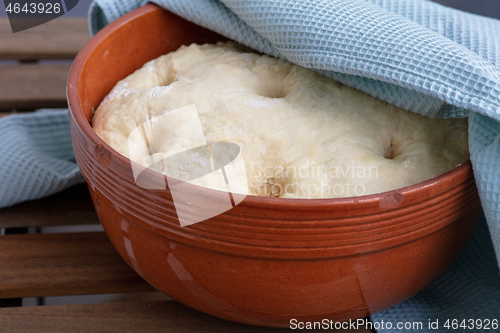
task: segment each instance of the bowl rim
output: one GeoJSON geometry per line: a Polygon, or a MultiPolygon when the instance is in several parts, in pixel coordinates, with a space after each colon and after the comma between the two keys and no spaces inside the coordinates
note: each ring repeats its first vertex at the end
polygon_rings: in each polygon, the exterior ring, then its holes
{"type": "MultiPolygon", "coordinates": [[[[66,91],[70,114],[74,121],[82,132],[94,145],[103,147],[111,153],[114,160],[125,166],[139,165],[114,149],[98,136],[85,116],[79,101],[78,89],[80,76],[87,60],[92,54],[96,46],[100,44],[109,34],[132,21],[138,17],[159,10],[166,10],[156,5],[149,3],[126,14],[111,22],[92,37],[86,45],[80,50],[71,67],[67,82],[66,91]]],[[[427,180],[408,186],[388,191],[366,195],[336,198],[291,198],[267,197],[248,194],[239,205],[247,205],[288,209],[292,207],[318,208],[334,205],[357,204],[377,204],[384,198],[394,195],[413,196],[426,189],[442,182],[443,180],[453,178],[459,174],[468,173],[472,166],[470,158],[454,168],[442,174],[427,180]]],[[[192,186],[195,190],[210,195],[224,192],[192,184],[187,184],[192,186]]],[[[149,169],[143,171],[153,177],[161,174],[149,169]]],[[[164,175],[165,184],[168,184],[168,177],[164,175]]]]}

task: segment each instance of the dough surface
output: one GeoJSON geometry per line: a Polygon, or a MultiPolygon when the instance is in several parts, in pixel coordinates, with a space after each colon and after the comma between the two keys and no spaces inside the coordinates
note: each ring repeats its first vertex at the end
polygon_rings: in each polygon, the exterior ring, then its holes
{"type": "MultiPolygon", "coordinates": [[[[169,176],[211,188],[224,189],[221,184],[206,177],[195,179],[200,168],[207,168],[206,152],[194,149],[210,142],[231,142],[239,146],[244,168],[239,168],[234,172],[241,173],[230,182],[232,191],[247,194],[291,198],[313,198],[346,197],[372,194],[404,187],[435,177],[455,167],[469,158],[467,139],[467,123],[465,119],[452,120],[428,118],[397,108],[307,69],[267,56],[254,53],[234,43],[220,43],[216,45],[190,45],[146,63],[142,68],[118,83],[97,109],[93,119],[93,126],[98,135],[114,149],[134,161],[147,167],[153,162],[166,160],[177,153],[191,149],[189,159],[183,158],[165,163],[155,163],[152,168],[169,176]]],[[[224,156],[212,156],[214,164],[224,165],[234,152],[230,152],[224,156]]]]}

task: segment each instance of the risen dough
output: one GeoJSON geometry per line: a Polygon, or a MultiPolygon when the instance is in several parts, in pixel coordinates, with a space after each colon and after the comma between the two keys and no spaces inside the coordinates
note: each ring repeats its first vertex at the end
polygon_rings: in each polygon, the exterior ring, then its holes
{"type": "MultiPolygon", "coordinates": [[[[145,166],[149,166],[151,159],[162,160],[180,151],[200,146],[207,142],[231,142],[239,145],[244,163],[249,194],[295,198],[345,197],[371,194],[400,188],[426,180],[446,172],[468,159],[466,120],[432,119],[399,109],[309,70],[268,56],[257,55],[233,43],[221,43],[217,45],[190,45],[151,61],[131,75],[118,83],[97,109],[92,125],[101,138],[120,153],[145,166]],[[160,127],[145,150],[140,138],[130,134],[144,123],[160,127]],[[194,105],[199,121],[186,112],[181,108],[194,105]],[[205,132],[201,139],[193,133],[205,132]],[[167,121],[154,121],[162,115],[167,121]]],[[[192,169],[204,164],[195,155],[188,165],[155,165],[158,171],[179,179],[193,180],[192,169]]],[[[204,179],[199,185],[216,188],[221,186],[204,179]]],[[[241,184],[231,184],[233,190],[241,188],[241,184]]]]}

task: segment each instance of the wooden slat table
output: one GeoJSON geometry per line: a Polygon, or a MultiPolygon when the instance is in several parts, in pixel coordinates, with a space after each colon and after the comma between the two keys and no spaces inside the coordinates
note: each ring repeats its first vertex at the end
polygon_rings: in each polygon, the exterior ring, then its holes
{"type": "MultiPolygon", "coordinates": [[[[155,290],[127,266],[114,249],[101,229],[86,186],[82,184],[46,198],[23,203],[0,210],[0,326],[1,332],[65,332],[260,332],[289,331],[285,329],[260,328],[230,322],[209,316],[183,306],[155,290]],[[50,304],[61,296],[73,296],[53,305],[39,305],[50,304]],[[78,295],[96,295],[89,301],[82,301],[78,295]],[[27,306],[30,300],[36,303],[27,306]]],[[[90,38],[85,18],[60,18],[41,26],[13,34],[7,19],[0,19],[0,118],[14,112],[29,112],[39,108],[66,107],[65,85],[72,59],[90,38]]],[[[369,332],[359,329],[358,333],[369,332]]]]}

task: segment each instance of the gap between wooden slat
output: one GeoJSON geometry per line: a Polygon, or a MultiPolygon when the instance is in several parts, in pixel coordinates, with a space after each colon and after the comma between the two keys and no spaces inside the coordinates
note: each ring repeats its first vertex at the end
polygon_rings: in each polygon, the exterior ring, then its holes
{"type": "Polygon", "coordinates": [[[125,263],[112,246],[104,232],[77,233],[35,234],[0,236],[0,261],[2,265],[0,272],[0,298],[34,297],[51,296],[93,294],[122,293],[153,290],[154,289],[141,278],[125,263]]]}
{"type": "Polygon", "coordinates": [[[173,299],[159,291],[155,290],[153,291],[141,292],[114,294],[84,295],[55,296],[39,298],[22,298],[22,306],[41,306],[75,305],[90,304],[100,304],[114,302],[147,302],[171,300],[173,299]]]}
{"type": "Polygon", "coordinates": [[[18,65],[0,65],[0,110],[21,109],[56,108],[67,108],[66,93],[66,84],[71,64],[52,64],[48,65],[26,64],[18,65]]]}
{"type": "Polygon", "coordinates": [[[16,59],[23,60],[46,59],[73,59],[79,51],[90,39],[90,35],[86,18],[59,18],[33,28],[15,33],[12,32],[8,19],[2,18],[0,21],[0,59],[16,59]]]}

